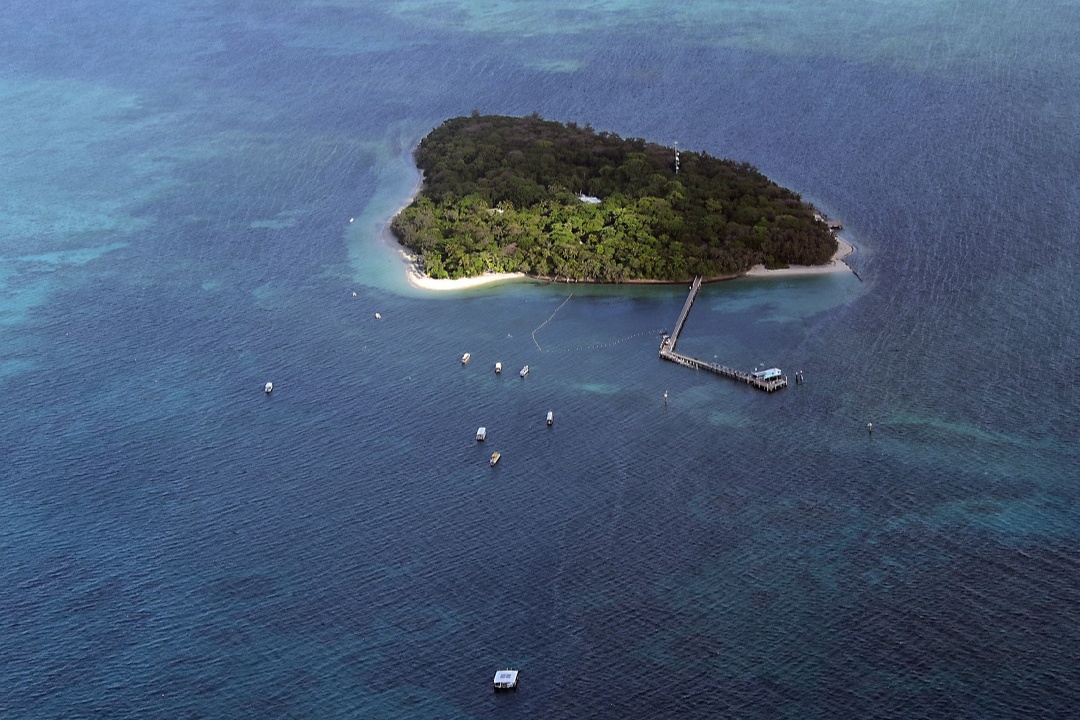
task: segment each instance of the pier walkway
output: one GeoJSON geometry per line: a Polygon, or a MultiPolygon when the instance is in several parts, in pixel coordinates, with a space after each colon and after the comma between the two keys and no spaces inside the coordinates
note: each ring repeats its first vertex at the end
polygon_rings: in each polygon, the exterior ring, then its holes
{"type": "Polygon", "coordinates": [[[673,351],[679,335],[688,316],[694,301],[700,289],[702,281],[702,276],[697,276],[692,283],[689,294],[686,300],[670,337],[670,348],[673,351]]]}
{"type": "Polygon", "coordinates": [[[702,278],[699,276],[694,279],[688,296],[671,334],[663,337],[658,354],[661,358],[684,366],[707,371],[747,384],[770,393],[788,386],[787,376],[773,375],[767,377],[759,377],[760,374],[742,372],[726,366],[701,360],[677,353],[675,347],[679,335],[701,286],[702,278]]]}

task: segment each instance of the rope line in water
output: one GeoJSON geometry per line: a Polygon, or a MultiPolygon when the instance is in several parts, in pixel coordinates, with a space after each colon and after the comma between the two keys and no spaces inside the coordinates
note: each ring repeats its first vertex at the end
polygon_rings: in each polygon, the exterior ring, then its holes
{"type": "Polygon", "coordinates": [[[551,316],[532,331],[532,338],[534,343],[541,352],[543,352],[543,348],[538,343],[535,336],[537,332],[553,319],[559,310],[574,296],[572,292],[555,311],[551,315],[551,316]]]}
{"type": "MultiPolygon", "coordinates": [[[[559,349],[554,351],[561,352],[571,352],[587,350],[592,350],[610,347],[626,341],[635,338],[648,334],[662,334],[663,330],[658,329],[656,330],[644,330],[610,342],[559,349]]],[[[573,296],[572,292],[556,309],[545,321],[532,331],[531,336],[534,343],[540,352],[545,352],[536,339],[536,333],[549,323],[573,296]]]]}
{"type": "Polygon", "coordinates": [[[599,342],[594,345],[580,345],[576,348],[564,348],[557,350],[550,350],[544,352],[570,353],[585,350],[598,350],[604,348],[609,348],[622,342],[647,335],[659,335],[663,334],[663,330],[658,329],[656,330],[643,330],[619,339],[608,342],[599,342]]]}

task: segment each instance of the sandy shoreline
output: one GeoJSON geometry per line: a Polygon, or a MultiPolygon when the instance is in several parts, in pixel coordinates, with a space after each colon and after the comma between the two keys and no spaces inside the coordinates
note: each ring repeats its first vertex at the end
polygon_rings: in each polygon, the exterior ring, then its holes
{"type": "Polygon", "coordinates": [[[407,249],[400,245],[390,228],[389,221],[383,228],[384,242],[398,253],[404,266],[407,281],[413,288],[429,291],[439,292],[464,290],[501,282],[521,280],[528,277],[523,273],[486,273],[479,276],[455,279],[434,279],[424,274],[420,271],[416,256],[410,254],[407,249]]]}
{"type": "MultiPolygon", "coordinates": [[[[399,245],[387,226],[388,241],[396,246],[404,263],[409,284],[418,289],[440,292],[464,290],[498,283],[531,279],[543,282],[541,278],[532,278],[523,273],[486,273],[479,276],[456,279],[433,279],[420,272],[415,258],[399,245]]],[[[818,266],[791,266],[787,268],[769,270],[762,265],[758,265],[741,275],[718,279],[725,280],[740,277],[782,277],[820,275],[842,272],[854,272],[843,260],[854,252],[854,247],[838,237],[838,250],[827,264],[818,266]]],[[[625,284],[653,284],[653,281],[632,281],[625,284]]],[[[683,284],[682,282],[670,283],[657,280],[655,284],[683,284]]]]}
{"type": "MultiPolygon", "coordinates": [[[[390,228],[392,220],[386,222],[382,230],[383,237],[388,246],[396,250],[404,263],[407,280],[412,287],[428,291],[440,292],[465,290],[495,284],[529,279],[544,282],[545,278],[535,278],[520,272],[512,273],[485,273],[479,276],[455,279],[435,279],[421,273],[416,257],[400,244],[390,228]]],[[[707,280],[707,282],[732,279],[739,277],[782,277],[827,274],[841,272],[854,272],[843,260],[854,252],[854,246],[837,236],[838,248],[828,263],[818,266],[791,266],[787,268],[769,270],[759,264],[742,274],[707,280]]],[[[414,200],[422,186],[422,179],[414,188],[394,217],[414,200]]],[[[669,284],[664,281],[632,281],[626,284],[669,284]]]]}
{"type": "Polygon", "coordinates": [[[843,260],[854,252],[854,246],[837,236],[838,248],[828,263],[818,266],[802,266],[794,265],[787,268],[769,270],[759,263],[744,274],[748,277],[770,277],[816,275],[843,272],[853,272],[849,266],[843,260]]]}
{"type": "Polygon", "coordinates": [[[478,276],[455,279],[434,279],[422,274],[413,260],[403,252],[402,254],[408,264],[407,275],[409,283],[415,288],[433,291],[450,291],[463,290],[503,282],[520,280],[528,277],[523,273],[488,273],[478,276]]]}

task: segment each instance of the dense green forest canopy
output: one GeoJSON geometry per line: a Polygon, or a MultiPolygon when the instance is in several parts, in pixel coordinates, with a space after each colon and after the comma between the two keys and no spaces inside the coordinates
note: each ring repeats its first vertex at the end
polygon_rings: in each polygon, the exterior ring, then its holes
{"type": "Polygon", "coordinates": [[[598,282],[619,282],[643,279],[681,281],[698,274],[710,278],[738,274],[762,262],[768,267],[825,264],[836,249],[836,239],[799,195],[777,185],[749,164],[714,158],[704,153],[682,151],[677,174],[673,148],[538,117],[482,116],[477,114],[447,120],[423,139],[414,155],[425,179],[421,193],[390,225],[401,244],[415,252],[425,273],[434,278],[456,278],[489,272],[523,272],[531,275],[598,282]]]}

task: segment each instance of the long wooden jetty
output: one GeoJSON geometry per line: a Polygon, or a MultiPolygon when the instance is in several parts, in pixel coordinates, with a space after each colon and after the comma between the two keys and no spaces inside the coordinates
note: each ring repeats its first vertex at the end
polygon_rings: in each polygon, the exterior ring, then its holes
{"type": "Polygon", "coordinates": [[[752,386],[770,393],[788,386],[788,381],[786,376],[768,371],[757,373],[747,373],[722,365],[701,360],[675,352],[675,348],[678,337],[682,330],[691,308],[701,287],[702,277],[697,275],[692,283],[690,291],[671,334],[663,336],[658,355],[663,359],[691,368],[705,370],[752,386]]]}
{"type": "Polygon", "coordinates": [[[700,289],[702,281],[702,276],[696,276],[692,284],[689,293],[670,337],[670,349],[673,351],[679,335],[688,316],[694,301],[700,289]]]}

